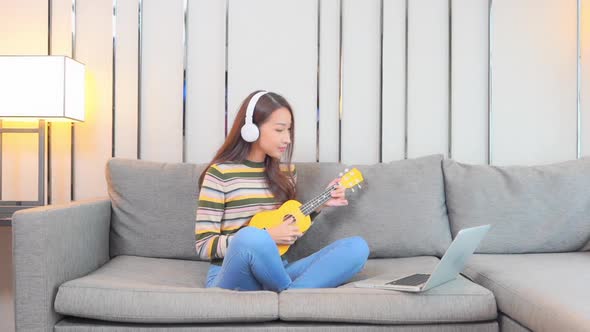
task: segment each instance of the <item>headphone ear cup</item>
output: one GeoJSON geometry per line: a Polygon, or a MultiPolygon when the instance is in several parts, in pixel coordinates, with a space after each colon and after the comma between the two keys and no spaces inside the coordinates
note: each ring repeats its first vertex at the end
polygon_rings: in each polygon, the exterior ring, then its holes
{"type": "Polygon", "coordinates": [[[241,129],[241,135],[244,140],[248,142],[253,142],[257,140],[259,136],[259,130],[257,126],[255,124],[251,123],[246,123],[241,129]]]}

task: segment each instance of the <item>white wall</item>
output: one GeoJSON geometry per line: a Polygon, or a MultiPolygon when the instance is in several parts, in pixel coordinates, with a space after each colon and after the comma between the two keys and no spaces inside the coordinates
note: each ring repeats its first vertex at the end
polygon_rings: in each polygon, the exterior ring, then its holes
{"type": "MultiPolygon", "coordinates": [[[[590,53],[589,30],[590,0],[581,0],[581,39],[577,34],[577,0],[568,0],[234,0],[141,0],[127,0],[106,1],[76,0],[77,12],[72,16],[70,0],[53,0],[51,27],[52,54],[72,55],[87,66],[86,122],[75,125],[73,137],[68,124],[52,124],[51,152],[51,191],[54,202],[69,201],[73,181],[73,199],[106,195],[104,164],[112,156],[171,162],[207,162],[222,142],[242,99],[252,90],[262,88],[281,92],[294,106],[297,129],[295,161],[340,161],[353,164],[383,162],[439,153],[462,162],[482,164],[538,164],[573,159],[590,151],[590,127],[586,122],[590,108],[588,85],[590,53]],[[577,40],[581,40],[581,104],[578,123],[577,40]],[[73,155],[74,170],[68,169],[73,155]]],[[[0,54],[48,54],[48,2],[39,0],[5,0],[0,3],[0,54]]],[[[20,200],[36,194],[35,179],[24,174],[36,174],[35,139],[5,137],[3,141],[3,195],[20,200]]]]}

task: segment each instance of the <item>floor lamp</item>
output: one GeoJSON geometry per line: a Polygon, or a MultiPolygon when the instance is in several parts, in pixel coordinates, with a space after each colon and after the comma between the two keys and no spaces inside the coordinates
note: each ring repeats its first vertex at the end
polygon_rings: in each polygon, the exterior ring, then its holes
{"type": "Polygon", "coordinates": [[[14,212],[22,209],[45,205],[45,192],[50,189],[45,187],[45,127],[47,121],[76,122],[84,121],[85,77],[85,70],[84,65],[66,56],[0,56],[0,223],[10,223],[11,216],[14,212]],[[36,201],[14,201],[4,200],[2,196],[2,136],[7,133],[26,134],[37,134],[39,150],[38,157],[38,195],[36,201]],[[38,121],[38,128],[10,128],[3,126],[3,122],[30,120],[38,121]]]}

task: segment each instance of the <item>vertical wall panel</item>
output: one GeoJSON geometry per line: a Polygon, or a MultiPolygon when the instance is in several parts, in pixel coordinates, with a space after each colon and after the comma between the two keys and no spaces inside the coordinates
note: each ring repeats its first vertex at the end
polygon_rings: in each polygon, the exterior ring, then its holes
{"type": "Polygon", "coordinates": [[[51,0],[52,4],[51,40],[51,55],[62,55],[72,57],[72,0],[51,0]]]}
{"type": "Polygon", "coordinates": [[[115,66],[115,108],[114,131],[115,157],[137,158],[138,132],[138,60],[138,16],[139,2],[136,0],[117,0],[116,23],[115,66]]]}
{"type": "Polygon", "coordinates": [[[229,73],[228,95],[229,93],[228,126],[232,124],[238,109],[243,99],[254,90],[263,89],[274,91],[284,96],[290,103],[294,110],[296,131],[295,147],[293,159],[300,162],[316,160],[317,80],[317,0],[287,0],[283,1],[263,0],[231,0],[229,4],[229,73]]]}
{"type": "Polygon", "coordinates": [[[406,11],[405,0],[383,0],[383,93],[382,97],[383,109],[382,119],[383,123],[382,138],[382,161],[386,162],[403,159],[405,154],[405,87],[405,50],[406,44],[405,40],[406,24],[405,10],[406,11]]]}
{"type": "Polygon", "coordinates": [[[451,148],[452,158],[458,161],[475,164],[487,164],[488,146],[488,83],[488,0],[453,0],[452,5],[452,114],[451,148]]]}
{"type": "Polygon", "coordinates": [[[340,8],[341,0],[318,0],[320,4],[320,13],[319,82],[319,161],[324,162],[337,162],[339,157],[339,132],[340,64],[340,8]]]}
{"type": "Polygon", "coordinates": [[[576,0],[494,0],[492,10],[492,139],[492,163],[497,165],[516,164],[540,164],[576,158],[577,106],[577,74],[576,0]]]}
{"type": "Polygon", "coordinates": [[[0,3],[0,55],[47,55],[48,47],[48,0],[2,0],[0,3]]]}
{"type": "Polygon", "coordinates": [[[580,123],[581,145],[581,156],[590,156],[590,0],[580,0],[581,2],[580,22],[581,34],[580,40],[581,52],[581,119],[580,123]]]}
{"type": "Polygon", "coordinates": [[[381,55],[380,38],[380,0],[345,0],[343,4],[343,28],[342,55],[343,59],[342,78],[342,135],[341,140],[342,162],[354,164],[367,164],[379,162],[380,139],[379,135],[380,127],[380,59],[381,55]]]}
{"type": "Polygon", "coordinates": [[[86,65],[86,116],[84,122],[75,124],[75,137],[74,156],[75,160],[74,179],[74,199],[76,200],[106,195],[105,165],[112,152],[112,1],[77,0],[76,27],[76,59],[86,65]]]}
{"type": "MultiPolygon", "coordinates": [[[[0,55],[47,55],[48,49],[48,0],[2,0],[0,4],[0,55]]],[[[38,143],[36,134],[4,134],[2,142],[2,157],[3,161],[2,178],[2,200],[31,201],[36,201],[38,197],[37,185],[38,175],[38,143]]],[[[37,123],[20,123],[4,121],[3,127],[37,127],[37,123]]]]}
{"type": "MultiPolygon", "coordinates": [[[[50,164],[51,172],[51,186],[46,189],[51,191],[51,204],[62,204],[71,201],[71,160],[72,156],[71,151],[71,128],[72,124],[69,122],[55,122],[50,124],[51,128],[51,134],[49,143],[51,152],[50,164]]],[[[72,0],[52,0],[51,49],[51,55],[59,55],[72,56],[72,0]]]]}
{"type": "Polygon", "coordinates": [[[188,40],[187,67],[187,92],[185,121],[186,149],[186,161],[196,163],[209,162],[223,142],[225,137],[225,70],[226,58],[225,54],[226,24],[226,1],[212,0],[191,0],[188,5],[188,17],[187,36],[188,40]]]}
{"type": "Polygon", "coordinates": [[[183,139],[182,135],[183,113],[183,69],[184,49],[182,39],[184,9],[182,0],[161,1],[157,0],[144,0],[143,5],[141,89],[140,142],[141,159],[157,161],[174,162],[182,162],[183,139]]]}
{"type": "Polygon", "coordinates": [[[448,105],[449,97],[448,93],[449,67],[448,54],[449,42],[448,27],[449,21],[448,2],[437,0],[413,0],[409,2],[408,71],[408,157],[411,158],[431,154],[439,153],[447,155],[448,149],[448,105]]]}

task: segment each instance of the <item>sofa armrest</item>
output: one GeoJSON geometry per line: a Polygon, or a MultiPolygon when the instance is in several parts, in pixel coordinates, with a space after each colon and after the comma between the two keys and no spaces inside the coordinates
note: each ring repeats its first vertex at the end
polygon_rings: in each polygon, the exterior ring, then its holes
{"type": "Polygon", "coordinates": [[[15,304],[15,325],[17,331],[33,330],[53,331],[54,325],[63,317],[54,311],[54,301],[58,288],[63,282],[83,276],[95,270],[109,260],[109,235],[111,212],[111,202],[107,197],[93,200],[80,201],[62,205],[47,206],[17,211],[13,216],[12,226],[13,230],[13,249],[15,304]]]}

